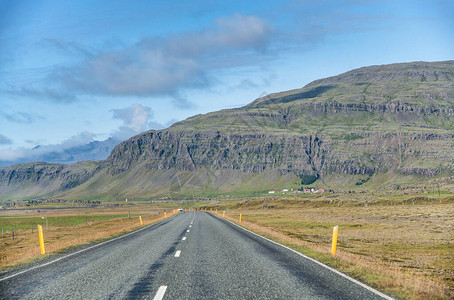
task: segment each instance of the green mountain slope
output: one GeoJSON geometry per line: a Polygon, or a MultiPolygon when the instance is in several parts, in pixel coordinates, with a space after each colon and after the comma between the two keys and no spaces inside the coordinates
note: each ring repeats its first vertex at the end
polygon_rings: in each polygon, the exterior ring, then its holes
{"type": "Polygon", "coordinates": [[[244,107],[194,116],[161,131],[148,131],[123,142],[116,147],[108,159],[102,162],[90,178],[79,186],[66,190],[58,196],[73,198],[82,197],[120,198],[129,197],[143,198],[160,195],[184,196],[258,192],[276,188],[293,187],[318,179],[316,184],[337,190],[348,189],[360,185],[366,189],[386,189],[394,186],[423,182],[431,178],[453,176],[454,169],[454,61],[432,63],[418,62],[360,68],[340,75],[315,81],[302,88],[266,96],[256,100],[244,107]]]}

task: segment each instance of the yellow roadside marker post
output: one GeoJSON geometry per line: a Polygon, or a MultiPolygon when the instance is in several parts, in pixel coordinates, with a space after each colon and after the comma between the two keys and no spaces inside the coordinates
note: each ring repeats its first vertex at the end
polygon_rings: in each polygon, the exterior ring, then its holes
{"type": "Polygon", "coordinates": [[[167,218],[166,213],[165,211],[164,214],[164,218],[167,218]]]}
{"type": "Polygon", "coordinates": [[[38,225],[38,229],[39,237],[40,246],[41,254],[43,255],[45,254],[45,250],[43,234],[42,226],[40,225],[38,225]]]}
{"type": "Polygon", "coordinates": [[[217,214],[218,210],[216,208],[215,214],[217,214]]]}
{"type": "Polygon", "coordinates": [[[242,214],[240,214],[240,218],[239,221],[241,224],[242,220],[242,214]]]}
{"type": "Polygon", "coordinates": [[[223,211],[223,217],[225,217],[225,211],[223,211]]]}
{"type": "Polygon", "coordinates": [[[331,254],[334,255],[336,254],[337,245],[338,233],[338,226],[334,226],[336,227],[333,227],[333,237],[332,241],[331,254]]]}
{"type": "Polygon", "coordinates": [[[121,218],[121,224],[123,224],[123,218],[121,218]]]}
{"type": "Polygon", "coordinates": [[[141,216],[139,216],[140,224],[143,225],[143,224],[141,216]]]}

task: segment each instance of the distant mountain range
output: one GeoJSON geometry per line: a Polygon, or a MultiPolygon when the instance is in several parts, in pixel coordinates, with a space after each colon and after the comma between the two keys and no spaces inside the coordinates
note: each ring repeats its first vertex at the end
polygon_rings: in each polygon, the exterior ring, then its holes
{"type": "Polygon", "coordinates": [[[61,150],[47,149],[52,147],[37,145],[31,150],[26,158],[15,160],[14,162],[8,161],[0,161],[0,166],[7,166],[13,164],[20,164],[25,163],[31,160],[39,162],[72,164],[80,161],[91,160],[103,160],[107,158],[116,145],[117,145],[122,141],[110,138],[103,141],[93,141],[89,143],[72,147],[61,150]]]}
{"type": "Polygon", "coordinates": [[[364,67],[333,77],[317,80],[300,89],[273,94],[257,99],[245,107],[225,110],[192,117],[159,131],[147,131],[117,145],[106,160],[98,162],[84,162],[71,165],[37,164],[32,163],[0,168],[0,199],[44,197],[107,199],[145,199],[158,196],[182,197],[223,194],[247,194],[281,188],[314,185],[336,190],[360,189],[391,190],[414,184],[422,184],[430,179],[450,178],[454,173],[454,61],[440,62],[420,62],[364,67]]]}

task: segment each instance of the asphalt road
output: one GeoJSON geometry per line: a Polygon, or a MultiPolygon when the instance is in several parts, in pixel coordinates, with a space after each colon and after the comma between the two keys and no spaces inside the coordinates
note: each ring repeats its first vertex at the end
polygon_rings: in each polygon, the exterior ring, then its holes
{"type": "Polygon", "coordinates": [[[125,236],[75,252],[53,257],[46,261],[5,273],[0,276],[0,299],[221,299],[384,299],[382,295],[293,251],[258,236],[214,215],[204,212],[185,212],[125,236]]]}

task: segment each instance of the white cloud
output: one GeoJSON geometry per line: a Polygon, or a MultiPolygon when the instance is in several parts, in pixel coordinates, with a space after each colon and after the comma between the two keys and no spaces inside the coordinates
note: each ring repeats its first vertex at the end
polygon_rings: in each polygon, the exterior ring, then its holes
{"type": "Polygon", "coordinates": [[[113,133],[114,137],[120,140],[123,140],[128,138],[139,133],[150,129],[150,126],[155,127],[159,127],[159,124],[151,121],[153,116],[153,112],[151,108],[146,106],[141,105],[136,103],[126,108],[122,109],[113,109],[113,118],[122,120],[123,123],[116,132],[113,133]]]}
{"type": "MultiPolygon", "coordinates": [[[[32,148],[27,148],[23,147],[17,148],[0,149],[0,166],[15,163],[22,163],[34,161],[61,162],[72,162],[72,156],[76,155],[76,158],[91,159],[89,155],[95,155],[95,159],[100,159],[98,156],[104,154],[88,145],[95,141],[96,135],[86,131],[65,140],[58,144],[44,145],[39,145],[32,148]]],[[[123,124],[113,133],[112,142],[103,141],[101,147],[111,146],[116,141],[121,141],[138,134],[149,129],[163,129],[165,125],[152,121],[153,115],[152,108],[138,104],[134,104],[124,109],[113,109],[113,118],[121,120],[123,124]]],[[[7,137],[0,134],[0,145],[9,145],[13,142],[7,137]]],[[[22,116],[27,120],[26,116],[22,116]]]]}
{"type": "Polygon", "coordinates": [[[144,129],[144,127],[147,123],[149,118],[153,116],[153,113],[149,107],[145,106],[135,103],[129,107],[121,109],[112,109],[115,119],[119,119],[123,121],[123,126],[135,131],[140,131],[144,129]]]}
{"type": "Polygon", "coordinates": [[[153,116],[151,108],[138,104],[134,104],[129,107],[124,109],[114,109],[112,110],[114,114],[114,118],[122,120],[125,124],[123,126],[135,131],[140,131],[144,129],[144,127],[147,123],[149,118],[153,116]]]}
{"type": "MultiPolygon", "coordinates": [[[[60,144],[58,145],[54,145],[54,146],[58,152],[59,149],[66,149],[77,146],[86,144],[92,141],[93,141],[96,136],[96,135],[90,132],[85,131],[77,135],[72,137],[64,141],[60,144]]],[[[45,146],[48,147],[54,147],[51,145],[49,146],[45,146]]]]}
{"type": "Polygon", "coordinates": [[[20,149],[0,149],[0,161],[3,161],[12,162],[22,158],[25,157],[24,150],[26,150],[22,148],[20,149]]]}
{"type": "Polygon", "coordinates": [[[66,86],[84,93],[95,93],[113,95],[134,95],[138,96],[163,94],[175,96],[177,104],[182,101],[182,106],[187,105],[181,97],[181,89],[192,87],[207,87],[212,81],[209,75],[210,68],[228,68],[253,63],[251,59],[237,58],[244,56],[259,56],[264,53],[270,39],[271,27],[259,17],[236,14],[230,17],[219,18],[208,28],[204,30],[183,33],[163,38],[154,38],[144,39],[135,45],[114,51],[102,51],[96,54],[87,55],[82,63],[76,67],[58,70],[54,75],[66,86]]]}
{"type": "Polygon", "coordinates": [[[59,153],[63,152],[67,149],[87,144],[93,140],[95,136],[93,133],[87,132],[83,132],[78,135],[73,136],[59,144],[47,145],[39,145],[31,149],[29,148],[3,149],[0,150],[0,161],[5,161],[12,162],[24,159],[28,161],[32,161],[50,153],[59,153]]]}

